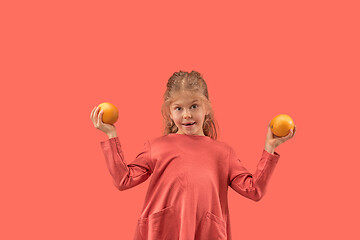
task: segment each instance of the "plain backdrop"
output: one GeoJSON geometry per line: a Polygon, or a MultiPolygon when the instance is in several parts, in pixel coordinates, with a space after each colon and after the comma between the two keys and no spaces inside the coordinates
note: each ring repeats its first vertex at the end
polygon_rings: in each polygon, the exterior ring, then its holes
{"type": "Polygon", "coordinates": [[[114,187],[99,143],[108,137],[94,127],[90,119],[90,111],[101,102],[111,102],[119,108],[119,119],[115,124],[126,160],[129,164],[141,149],[145,141],[162,135],[162,118],[160,110],[167,81],[174,72],[195,70],[202,74],[208,85],[209,94],[219,126],[219,140],[231,145],[248,170],[254,174],[264,146],[268,123],[278,114],[285,113],[292,117],[297,128],[294,138],[276,148],[280,158],[268,186],[267,194],[258,203],[243,197],[229,187],[229,204],[233,239],[360,239],[358,228],[359,204],[359,91],[359,22],[359,1],[80,1],[1,1],[0,6],[1,151],[0,183],[1,187],[0,239],[132,239],[150,179],[134,188],[121,192],[114,187]]]}

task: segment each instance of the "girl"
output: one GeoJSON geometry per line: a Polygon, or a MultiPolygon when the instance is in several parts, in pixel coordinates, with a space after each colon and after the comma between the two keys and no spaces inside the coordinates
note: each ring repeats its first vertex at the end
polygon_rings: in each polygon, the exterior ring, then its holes
{"type": "Polygon", "coordinates": [[[231,239],[231,229],[227,194],[229,186],[241,195],[254,201],[259,201],[264,195],[270,178],[279,159],[280,155],[274,151],[277,146],[293,137],[295,132],[291,131],[288,136],[280,138],[273,135],[269,125],[264,149],[254,175],[248,172],[236,155],[232,147],[225,142],[217,141],[217,127],[215,123],[214,114],[210,102],[206,84],[200,73],[193,71],[191,73],[180,71],[174,73],[168,81],[161,112],[164,119],[164,135],[159,137],[145,141],[143,148],[130,164],[125,161],[120,142],[114,125],[102,123],[103,112],[96,107],[91,112],[91,119],[95,127],[108,135],[109,139],[100,143],[108,169],[113,179],[114,185],[121,191],[134,187],[148,179],[152,175],[140,217],[138,221],[134,239],[165,240],[192,240],[231,239]]]}

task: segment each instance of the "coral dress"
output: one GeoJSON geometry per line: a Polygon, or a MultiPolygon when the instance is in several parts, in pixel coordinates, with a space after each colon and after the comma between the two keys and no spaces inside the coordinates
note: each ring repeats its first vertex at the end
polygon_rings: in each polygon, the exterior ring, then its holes
{"type": "Polygon", "coordinates": [[[169,134],[146,141],[143,148],[132,162],[127,163],[124,158],[121,145],[118,137],[108,139],[100,143],[103,151],[108,169],[113,179],[114,185],[121,191],[134,187],[151,177],[141,214],[138,219],[134,240],[221,240],[231,240],[231,229],[228,205],[228,186],[243,196],[258,202],[265,194],[267,184],[277,163],[280,156],[278,153],[271,154],[264,150],[254,175],[248,172],[236,155],[233,149],[227,143],[215,140],[207,136],[176,134],[169,134]]]}

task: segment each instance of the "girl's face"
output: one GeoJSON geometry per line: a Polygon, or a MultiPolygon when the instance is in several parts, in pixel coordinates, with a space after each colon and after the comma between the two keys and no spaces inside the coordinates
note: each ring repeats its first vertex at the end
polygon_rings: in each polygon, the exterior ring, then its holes
{"type": "Polygon", "coordinates": [[[205,106],[203,106],[202,102],[197,98],[188,97],[184,96],[180,96],[179,98],[170,105],[170,117],[178,128],[177,134],[198,135],[205,136],[202,128],[204,120],[206,114],[209,114],[205,110],[205,106]],[[188,126],[184,125],[187,123],[192,123],[195,122],[193,125],[188,126]]]}

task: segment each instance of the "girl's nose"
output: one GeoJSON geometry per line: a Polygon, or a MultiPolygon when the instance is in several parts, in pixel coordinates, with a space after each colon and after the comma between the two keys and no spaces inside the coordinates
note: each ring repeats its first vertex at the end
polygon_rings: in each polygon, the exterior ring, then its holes
{"type": "Polygon", "coordinates": [[[190,113],[187,112],[184,114],[184,118],[190,118],[191,117],[190,113]]]}

